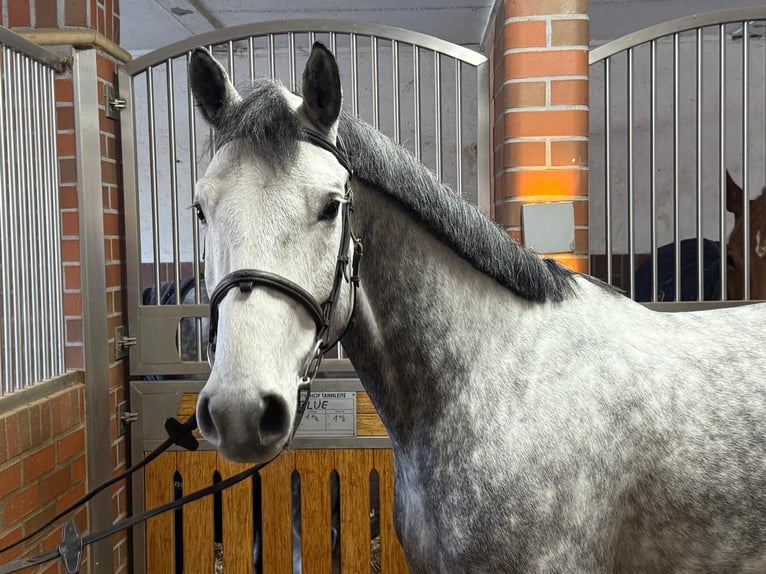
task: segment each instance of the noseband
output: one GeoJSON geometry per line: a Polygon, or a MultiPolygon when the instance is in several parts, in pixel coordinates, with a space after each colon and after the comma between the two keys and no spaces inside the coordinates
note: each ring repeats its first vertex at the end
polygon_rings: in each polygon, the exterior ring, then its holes
{"type": "Polygon", "coordinates": [[[326,301],[320,304],[307,290],[289,279],[266,271],[254,269],[240,269],[227,274],[217,285],[210,298],[208,360],[212,368],[215,358],[220,304],[231,290],[237,288],[242,294],[250,294],[255,287],[263,287],[278,291],[290,297],[308,311],[316,326],[315,344],[306,362],[303,374],[299,379],[297,386],[299,398],[298,412],[293,427],[293,434],[297,429],[308,401],[310,386],[318,371],[324,353],[336,344],[348,327],[354,307],[356,291],[359,281],[358,270],[362,252],[362,244],[352,233],[350,221],[353,197],[351,182],[353,171],[348,162],[346,154],[339,140],[337,146],[329,142],[319,133],[305,128],[302,134],[304,140],[332,153],[349,174],[340,208],[342,221],[341,239],[335,269],[332,289],[326,301]],[[333,343],[328,343],[333,318],[343,279],[350,283],[351,295],[351,307],[344,326],[333,343]],[[349,264],[348,250],[353,241],[353,256],[351,262],[351,276],[346,272],[349,264]]]}

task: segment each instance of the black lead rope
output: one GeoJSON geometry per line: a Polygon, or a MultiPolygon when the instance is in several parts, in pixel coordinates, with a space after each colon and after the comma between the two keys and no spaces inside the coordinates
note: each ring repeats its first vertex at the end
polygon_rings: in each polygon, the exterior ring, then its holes
{"type": "Polygon", "coordinates": [[[58,547],[43,554],[14,561],[0,567],[0,574],[9,574],[30,566],[47,562],[60,557],[64,562],[66,574],[78,574],[80,570],[80,564],[83,548],[158,515],[175,509],[209,495],[217,493],[242,481],[256,473],[271,461],[267,461],[232,476],[222,481],[166,504],[154,508],[121,521],[101,531],[81,537],[73,521],[69,520],[65,525],[61,543],[58,547]]]}
{"type": "MultiPolygon", "coordinates": [[[[98,494],[119,481],[123,480],[150,463],[174,444],[191,451],[197,450],[199,444],[192,433],[197,427],[196,414],[192,414],[187,420],[182,423],[173,417],[165,420],[165,429],[168,435],[167,439],[140,461],[116,476],[101,484],[67,507],[30,533],[12,543],[0,548],[0,555],[30,540],[62,518],[88,502],[98,494]]],[[[62,544],[57,548],[37,556],[22,559],[0,566],[0,574],[14,572],[28,566],[39,564],[52,560],[61,556],[67,564],[73,555],[72,541],[79,538],[74,523],[70,520],[65,523],[62,544]]],[[[69,570],[67,565],[67,572],[79,572],[79,558],[77,570],[69,570]]]]}
{"type": "MultiPolygon", "coordinates": [[[[45,563],[61,557],[66,574],[79,574],[83,548],[158,515],[178,508],[186,504],[222,491],[254,475],[273,460],[272,458],[217,483],[170,502],[125,519],[103,530],[81,537],[74,522],[70,519],[64,524],[61,542],[58,547],[41,554],[16,560],[0,566],[0,574],[10,574],[31,566],[45,563]]],[[[165,419],[165,429],[169,436],[165,441],[135,465],[127,469],[117,476],[102,484],[62,511],[31,533],[19,540],[0,549],[0,554],[27,541],[49,527],[56,521],[90,500],[105,489],[147,465],[174,444],[194,452],[200,445],[192,433],[197,427],[196,414],[193,414],[183,423],[174,418],[165,419]]],[[[305,390],[305,398],[299,402],[298,412],[291,435],[292,439],[303,417],[309,396],[305,390]]]]}

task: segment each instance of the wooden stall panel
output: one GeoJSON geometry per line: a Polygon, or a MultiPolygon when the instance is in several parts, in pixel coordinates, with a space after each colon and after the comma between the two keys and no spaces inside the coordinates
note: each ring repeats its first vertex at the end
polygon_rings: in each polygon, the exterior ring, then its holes
{"type": "MultiPolygon", "coordinates": [[[[214,528],[213,497],[209,496],[183,506],[183,557],[184,571],[214,572],[214,528]]],[[[183,494],[187,495],[213,484],[213,475],[217,468],[217,459],[215,451],[201,451],[197,452],[179,451],[177,455],[177,467],[183,482],[183,494]]]]}
{"type": "Polygon", "coordinates": [[[356,435],[362,437],[383,437],[387,436],[387,432],[370,399],[366,392],[357,392],[356,398],[357,418],[357,431],[356,435]]]}
{"type": "Polygon", "coordinates": [[[332,450],[296,450],[295,455],[295,465],[301,480],[301,537],[303,574],[327,574],[332,572],[331,531],[330,476],[334,468],[334,454],[332,450]]]}
{"type": "MultiPolygon", "coordinates": [[[[252,479],[247,479],[223,491],[222,496],[223,532],[223,553],[224,559],[223,570],[225,574],[253,574],[253,500],[252,479]]],[[[253,465],[233,463],[218,455],[218,468],[223,480],[243,471],[253,465]]]]}
{"type": "Polygon", "coordinates": [[[393,454],[391,449],[375,449],[373,453],[374,465],[379,475],[380,511],[380,537],[381,559],[381,570],[383,574],[399,574],[409,572],[402,548],[397,537],[393,521],[394,475],[393,454]]]}
{"type": "MultiPolygon", "coordinates": [[[[146,548],[147,572],[161,574],[175,572],[174,547],[174,528],[173,513],[168,512],[146,520],[146,548]]],[[[176,452],[167,452],[162,454],[145,468],[145,493],[146,507],[151,508],[171,502],[174,495],[174,474],[177,469],[176,452]]]]}
{"type": "Polygon", "coordinates": [[[340,477],[340,493],[341,573],[361,573],[369,574],[371,559],[370,528],[370,474],[373,467],[372,450],[357,449],[335,450],[335,467],[340,477]]]}
{"type": "Polygon", "coordinates": [[[292,572],[292,540],[291,517],[291,477],[295,467],[295,453],[291,451],[286,451],[260,471],[262,495],[262,509],[263,561],[265,574],[288,574],[292,572]]]}

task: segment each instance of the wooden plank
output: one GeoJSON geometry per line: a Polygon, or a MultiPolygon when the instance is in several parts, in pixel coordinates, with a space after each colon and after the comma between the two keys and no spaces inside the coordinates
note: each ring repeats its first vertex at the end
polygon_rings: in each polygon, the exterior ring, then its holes
{"type": "Polygon", "coordinates": [[[263,571],[267,574],[275,573],[279,574],[292,572],[292,541],[291,518],[291,477],[295,467],[295,454],[291,451],[286,451],[259,472],[261,479],[263,571]]]}
{"type": "Polygon", "coordinates": [[[176,415],[179,419],[184,420],[196,412],[196,408],[198,396],[198,393],[184,393],[179,402],[176,415]]]}
{"type": "MultiPolygon", "coordinates": [[[[254,568],[253,563],[253,546],[254,542],[252,486],[252,479],[247,479],[223,491],[222,495],[223,517],[223,554],[224,558],[223,571],[227,574],[252,574],[254,568]]],[[[218,459],[218,466],[221,478],[225,479],[247,469],[252,464],[241,464],[230,462],[219,454],[218,459]]],[[[200,570],[201,573],[209,570],[200,570]]]]}
{"type": "Polygon", "coordinates": [[[373,451],[374,464],[379,476],[380,518],[380,533],[381,573],[386,574],[397,574],[409,572],[401,545],[396,534],[393,520],[394,486],[394,467],[392,449],[377,449],[373,451]]]}
{"type": "MultiPolygon", "coordinates": [[[[181,398],[178,405],[176,416],[179,420],[184,421],[190,416],[196,412],[196,408],[198,396],[198,393],[184,393],[181,398]]],[[[203,437],[198,429],[195,429],[192,434],[199,439],[203,437]]]]}
{"type": "Polygon", "coordinates": [[[334,455],[331,449],[324,450],[299,450],[295,452],[295,465],[300,475],[301,481],[301,543],[303,574],[326,573],[332,572],[331,531],[330,476],[334,467],[334,455]]]}
{"type": "Polygon", "coordinates": [[[371,559],[370,532],[370,473],[373,467],[373,451],[366,449],[335,450],[335,467],[340,479],[340,493],[341,573],[362,573],[369,574],[371,559]]]}
{"type": "MultiPolygon", "coordinates": [[[[184,570],[197,569],[201,572],[214,572],[214,534],[213,511],[213,496],[208,496],[183,506],[183,546],[184,570]]],[[[187,495],[213,484],[213,475],[216,469],[217,457],[215,451],[202,451],[190,452],[184,451],[177,453],[177,466],[183,482],[183,494],[187,495]]]]}
{"type": "Polygon", "coordinates": [[[357,431],[356,436],[361,437],[383,437],[388,436],[387,431],[377,414],[357,414],[357,431]]]}
{"type": "MultiPolygon", "coordinates": [[[[167,512],[147,520],[146,525],[146,544],[147,574],[167,574],[175,571],[174,550],[174,521],[172,512],[167,512]]],[[[176,468],[176,452],[165,452],[145,467],[145,508],[149,509],[173,501],[174,491],[173,479],[176,468]]]]}
{"type": "Polygon", "coordinates": [[[377,415],[377,412],[369,397],[368,393],[364,391],[359,391],[356,396],[357,408],[357,414],[373,414],[377,415]]]}
{"type": "Polygon", "coordinates": [[[357,418],[357,436],[387,436],[387,432],[373,405],[366,392],[357,392],[356,398],[357,418]]]}

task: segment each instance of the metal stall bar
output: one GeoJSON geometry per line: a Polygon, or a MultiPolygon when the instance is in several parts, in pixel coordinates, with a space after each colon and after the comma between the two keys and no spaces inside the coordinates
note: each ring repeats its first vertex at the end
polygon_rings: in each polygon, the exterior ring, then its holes
{"type": "Polygon", "coordinates": [[[652,262],[651,277],[651,301],[656,303],[658,290],[657,231],[657,207],[656,160],[657,150],[656,146],[657,120],[656,94],[657,86],[657,47],[656,40],[652,40],[650,44],[650,124],[649,129],[650,151],[649,162],[650,184],[650,237],[651,249],[650,254],[652,262]]]}
{"type": "MultiPolygon", "coordinates": [[[[187,105],[188,109],[189,139],[190,188],[191,192],[190,205],[193,201],[197,179],[196,136],[196,121],[194,101],[192,91],[187,88],[187,105]]],[[[195,297],[194,301],[196,305],[202,304],[201,295],[202,276],[200,265],[201,258],[199,241],[200,223],[196,214],[193,210],[189,210],[192,226],[193,271],[194,275],[195,297]]],[[[202,317],[195,317],[196,329],[196,340],[197,344],[196,357],[197,361],[202,361],[202,317]]],[[[253,49],[252,36],[249,40],[251,71],[251,80],[254,72],[253,49]]],[[[186,56],[187,68],[191,59],[191,52],[187,52],[186,56]]]]}
{"type": "Polygon", "coordinates": [[[399,42],[396,40],[392,40],[392,61],[393,105],[393,139],[397,144],[401,144],[400,127],[400,103],[399,80],[399,42]]]}
{"type": "MultiPolygon", "coordinates": [[[[52,209],[51,198],[53,191],[50,175],[51,170],[50,163],[52,159],[49,153],[48,141],[56,139],[55,137],[41,138],[37,139],[39,144],[38,160],[41,165],[41,198],[40,210],[44,214],[41,222],[42,238],[47,244],[41,244],[41,260],[46,269],[50,269],[54,271],[47,274],[42,290],[42,302],[43,340],[41,345],[43,349],[43,379],[51,378],[56,372],[54,360],[55,346],[45,343],[56,337],[54,332],[56,321],[54,298],[62,293],[53,289],[53,276],[58,274],[54,254],[53,245],[59,242],[59,235],[51,233],[53,214],[58,218],[58,210],[52,209]]],[[[50,129],[47,116],[47,103],[49,98],[54,99],[48,88],[46,80],[47,70],[45,66],[40,66],[38,70],[38,129],[40,134],[55,134],[55,129],[50,129]]]]}
{"type": "Polygon", "coordinates": [[[420,120],[420,48],[416,45],[412,45],[413,57],[413,87],[414,109],[414,127],[415,133],[414,137],[415,141],[415,156],[418,161],[421,161],[421,143],[420,120]]]}
{"type": "Polygon", "coordinates": [[[722,23],[719,27],[719,223],[719,235],[722,252],[720,259],[720,299],[724,302],[727,298],[727,272],[728,268],[726,238],[726,220],[727,216],[726,203],[726,146],[725,142],[726,124],[726,84],[725,80],[726,72],[726,25],[722,23]]]}
{"type": "Polygon", "coordinates": [[[633,123],[634,101],[633,85],[634,65],[634,53],[632,48],[627,51],[627,147],[627,213],[628,221],[629,291],[631,297],[635,298],[635,224],[634,201],[634,142],[633,123]]]}
{"type": "MultiPolygon", "coordinates": [[[[696,35],[696,47],[697,51],[696,58],[696,117],[697,125],[695,133],[696,198],[696,225],[697,247],[697,271],[698,301],[704,300],[704,290],[703,219],[702,166],[702,158],[703,86],[703,29],[698,27],[696,35]]],[[[676,283],[681,283],[681,276],[676,276],[676,283]]]]}
{"type": "Polygon", "coordinates": [[[372,35],[371,40],[371,73],[372,83],[371,87],[372,91],[372,97],[373,113],[372,118],[373,126],[376,130],[380,128],[380,109],[378,83],[379,83],[378,72],[379,59],[378,56],[378,38],[372,35]]]}
{"type": "Polygon", "coordinates": [[[458,194],[462,195],[462,102],[461,95],[462,69],[460,60],[455,59],[455,82],[456,86],[455,101],[456,110],[455,117],[455,125],[456,171],[456,190],[458,194]]]}
{"type": "Polygon", "coordinates": [[[749,135],[749,103],[750,69],[749,62],[750,58],[749,41],[749,21],[744,21],[743,26],[742,72],[742,160],[743,176],[742,180],[743,200],[743,209],[742,213],[743,227],[743,300],[750,300],[750,226],[749,203],[749,185],[748,181],[749,167],[749,155],[748,151],[749,135]]]}
{"type": "Polygon", "coordinates": [[[153,236],[153,279],[156,296],[156,304],[160,305],[161,281],[160,275],[159,214],[159,204],[157,184],[157,165],[156,142],[154,108],[153,65],[146,70],[146,84],[147,94],[149,153],[150,185],[151,201],[151,213],[153,236]]]}
{"type": "Polygon", "coordinates": [[[673,207],[674,253],[674,268],[673,275],[676,279],[674,299],[677,302],[681,300],[681,284],[680,280],[681,274],[681,267],[680,209],[679,205],[680,183],[680,164],[678,148],[679,136],[679,101],[680,97],[679,74],[679,56],[680,49],[679,34],[675,33],[673,37],[673,147],[674,151],[673,166],[673,207]]]}
{"type": "Polygon", "coordinates": [[[605,180],[604,179],[605,201],[605,230],[604,234],[605,242],[606,272],[606,282],[611,285],[613,277],[612,245],[611,238],[612,234],[611,215],[612,211],[611,198],[611,111],[611,92],[610,88],[611,80],[611,56],[604,60],[604,131],[605,135],[604,144],[605,180]]]}
{"type": "Polygon", "coordinates": [[[271,79],[275,79],[276,75],[276,62],[275,43],[274,34],[270,33],[268,36],[269,60],[269,67],[270,75],[271,79]]]}
{"type": "MultiPolygon", "coordinates": [[[[49,214],[43,208],[45,193],[45,183],[42,176],[44,168],[42,158],[42,137],[40,110],[42,103],[40,84],[40,66],[37,61],[31,61],[31,120],[30,127],[36,136],[32,144],[32,153],[36,167],[33,171],[33,189],[37,191],[29,196],[33,203],[31,214],[34,218],[31,248],[34,252],[34,260],[44,265],[46,261],[45,236],[45,228],[44,217],[49,214]]],[[[33,303],[34,315],[33,322],[37,330],[33,334],[33,343],[35,348],[34,361],[34,381],[44,380],[49,377],[46,367],[47,361],[47,347],[45,343],[46,335],[49,329],[47,306],[43,281],[33,281],[33,303]]]]}
{"type": "Polygon", "coordinates": [[[3,291],[2,302],[2,370],[3,377],[0,383],[0,396],[10,393],[12,389],[12,341],[10,317],[11,313],[11,297],[8,291],[11,284],[8,260],[10,255],[9,244],[10,237],[8,211],[8,203],[11,189],[9,173],[12,164],[11,159],[7,153],[6,139],[9,135],[11,129],[8,121],[11,105],[7,88],[8,80],[10,75],[8,49],[0,44],[0,51],[2,70],[2,77],[0,83],[0,258],[0,278],[3,291]]]}
{"type": "Polygon", "coordinates": [[[298,84],[296,77],[295,45],[295,34],[292,32],[288,32],[288,46],[289,66],[289,70],[291,91],[295,92],[298,84]]]}
{"type": "MultiPolygon", "coordinates": [[[[249,78],[251,82],[255,79],[255,62],[254,43],[254,39],[251,35],[248,39],[248,54],[249,74],[249,78]]],[[[187,60],[187,68],[188,66],[188,58],[187,60]]]]}
{"type": "MultiPolygon", "coordinates": [[[[13,329],[12,337],[14,353],[14,374],[12,390],[19,390],[25,384],[22,358],[23,348],[22,337],[23,297],[20,273],[21,264],[19,240],[21,236],[19,196],[22,194],[12,193],[9,198],[9,219],[11,227],[10,250],[11,255],[9,260],[12,271],[12,283],[15,289],[13,296],[18,301],[13,305],[11,318],[13,329]]],[[[19,113],[18,106],[21,101],[19,86],[20,55],[16,52],[11,52],[13,59],[12,67],[15,72],[10,75],[10,85],[14,103],[11,108],[10,120],[7,124],[9,128],[11,180],[13,189],[23,189],[23,181],[18,168],[22,163],[21,152],[19,142],[19,133],[22,128],[19,121],[19,113]]]]}
{"type": "MultiPolygon", "coordinates": [[[[166,64],[167,116],[168,122],[168,142],[169,176],[171,208],[171,228],[174,280],[175,303],[180,303],[181,298],[180,283],[181,277],[180,260],[179,211],[177,176],[176,138],[175,123],[175,107],[173,63],[172,59],[167,59],[166,64]]],[[[180,330],[177,342],[180,350],[180,330]]],[[[157,291],[157,297],[159,300],[161,294],[157,291]]]]}
{"type": "Polygon", "coordinates": [[[435,167],[436,175],[438,180],[442,180],[442,165],[441,134],[442,128],[441,123],[442,119],[441,108],[442,103],[441,98],[441,55],[437,52],[433,53],[434,60],[433,64],[434,66],[435,114],[434,140],[435,150],[435,167]]]}
{"type": "Polygon", "coordinates": [[[17,93],[18,101],[23,103],[18,112],[18,127],[16,133],[19,162],[19,180],[20,186],[18,219],[19,223],[19,266],[20,290],[17,297],[22,313],[20,322],[21,336],[21,348],[23,371],[21,386],[28,386],[34,382],[32,368],[32,342],[30,334],[34,320],[32,313],[29,272],[28,266],[29,258],[29,245],[30,235],[28,214],[30,213],[29,197],[32,186],[30,169],[31,159],[29,150],[30,140],[26,135],[30,133],[28,126],[29,106],[24,104],[29,101],[29,61],[21,54],[17,54],[18,62],[17,93]]]}
{"type": "Polygon", "coordinates": [[[357,36],[353,32],[349,34],[350,38],[351,68],[351,82],[352,112],[354,116],[358,115],[358,99],[359,95],[358,84],[358,64],[357,41],[357,36]]]}

